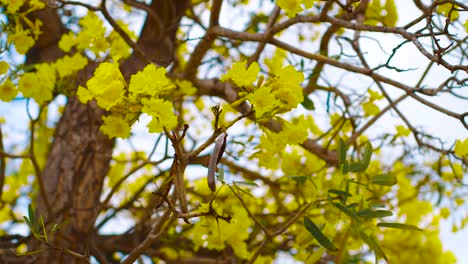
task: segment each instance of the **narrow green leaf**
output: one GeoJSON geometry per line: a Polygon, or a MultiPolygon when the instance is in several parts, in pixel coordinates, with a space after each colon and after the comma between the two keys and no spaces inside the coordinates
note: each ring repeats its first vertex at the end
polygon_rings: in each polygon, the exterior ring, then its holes
{"type": "Polygon", "coordinates": [[[32,229],[30,230],[33,235],[37,240],[42,241],[42,240],[36,229],[32,229]]]}
{"type": "Polygon", "coordinates": [[[23,218],[31,230],[32,228],[31,223],[30,222],[28,218],[29,217],[23,216],[23,218]]]}
{"type": "Polygon", "coordinates": [[[321,231],[309,218],[305,216],[304,219],[304,225],[306,228],[322,246],[331,251],[338,251],[338,249],[334,245],[321,231]]]}
{"type": "Polygon", "coordinates": [[[347,180],[347,182],[357,184],[355,185],[360,185],[367,188],[368,186],[366,184],[362,183],[359,182],[354,180],[355,179],[349,179],[351,180],[347,180]]]}
{"type": "Polygon", "coordinates": [[[393,228],[402,229],[408,229],[412,230],[423,231],[423,230],[415,226],[401,223],[396,223],[382,222],[377,224],[377,227],[393,228]]]}
{"type": "Polygon", "coordinates": [[[374,184],[386,186],[391,186],[397,183],[396,178],[396,177],[392,175],[386,174],[383,174],[379,175],[372,177],[370,182],[374,184]]]}
{"type": "Polygon", "coordinates": [[[348,192],[340,190],[334,189],[329,189],[328,192],[329,194],[342,195],[340,196],[350,197],[353,195],[348,192]]]}
{"type": "Polygon", "coordinates": [[[386,206],[385,204],[373,203],[369,203],[369,206],[373,208],[385,208],[386,206]]]}
{"type": "Polygon", "coordinates": [[[394,215],[392,213],[392,212],[385,210],[375,210],[375,211],[368,208],[364,208],[366,209],[361,210],[355,214],[358,216],[364,218],[380,218],[390,216],[394,215]]]}
{"type": "Polygon", "coordinates": [[[239,190],[249,196],[253,198],[255,198],[252,194],[240,187],[236,185],[235,184],[235,188],[239,190]]]}
{"type": "Polygon", "coordinates": [[[223,182],[224,182],[224,169],[220,168],[218,169],[218,173],[216,177],[217,177],[218,181],[223,182]]]}
{"type": "Polygon", "coordinates": [[[347,174],[349,171],[349,164],[347,160],[344,160],[342,167],[342,172],[343,174],[347,174]]]}
{"type": "Polygon", "coordinates": [[[50,230],[51,229],[50,231],[53,233],[57,231],[60,227],[60,225],[55,223],[51,226],[50,230]]]}
{"type": "Polygon", "coordinates": [[[365,164],[362,162],[354,162],[350,164],[349,163],[348,172],[359,172],[363,171],[367,168],[365,164]]]}
{"type": "Polygon", "coordinates": [[[28,213],[29,221],[34,228],[36,226],[35,219],[34,210],[31,205],[30,203],[28,206],[28,213]]]}
{"type": "Polygon", "coordinates": [[[364,231],[361,230],[360,233],[361,237],[365,243],[369,245],[369,246],[374,252],[376,256],[376,261],[380,257],[384,258],[388,264],[388,259],[387,257],[379,245],[376,239],[372,236],[367,235],[364,231]]]}
{"type": "Polygon", "coordinates": [[[259,185],[254,182],[242,181],[234,181],[235,184],[240,185],[248,186],[253,187],[259,187],[259,185]]]}
{"type": "Polygon", "coordinates": [[[370,163],[373,151],[372,144],[371,146],[370,142],[367,142],[365,146],[364,152],[363,155],[363,161],[362,161],[364,168],[365,166],[364,170],[367,169],[370,163]]]}
{"type": "Polygon", "coordinates": [[[43,236],[46,242],[48,243],[48,239],[44,223],[42,215],[40,217],[40,221],[42,228],[43,232],[43,236]]]}
{"type": "Polygon", "coordinates": [[[304,98],[303,102],[301,104],[305,109],[310,110],[315,110],[315,106],[313,102],[309,97],[305,95],[304,98]]]}
{"type": "Polygon", "coordinates": [[[296,182],[300,184],[304,184],[309,178],[308,176],[291,176],[290,178],[296,182]]]}
{"type": "Polygon", "coordinates": [[[356,214],[347,207],[346,207],[343,205],[339,203],[333,203],[334,206],[347,215],[356,220],[357,220],[357,218],[356,214]]]}
{"type": "MultiPolygon", "coordinates": [[[[346,147],[344,142],[340,137],[338,144],[338,159],[340,167],[345,166],[346,158],[346,147]]],[[[345,173],[344,170],[343,173],[345,173]]]]}

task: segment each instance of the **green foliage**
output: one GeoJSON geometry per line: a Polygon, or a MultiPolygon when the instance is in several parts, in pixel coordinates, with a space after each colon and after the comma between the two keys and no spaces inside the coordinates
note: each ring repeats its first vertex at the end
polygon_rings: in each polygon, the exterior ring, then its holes
{"type": "Polygon", "coordinates": [[[337,251],[340,250],[333,245],[333,244],[320,230],[308,217],[304,217],[304,225],[306,228],[322,246],[331,251],[337,251]]]}
{"type": "MultiPolygon", "coordinates": [[[[24,221],[29,228],[29,230],[35,239],[39,241],[43,244],[49,247],[54,247],[49,240],[54,240],[54,235],[60,228],[64,224],[58,224],[54,223],[46,228],[42,215],[37,216],[35,210],[30,203],[28,206],[28,216],[23,216],[24,221]]],[[[38,254],[48,249],[46,248],[38,250],[21,253],[17,254],[20,256],[25,255],[29,255],[38,254]]]]}

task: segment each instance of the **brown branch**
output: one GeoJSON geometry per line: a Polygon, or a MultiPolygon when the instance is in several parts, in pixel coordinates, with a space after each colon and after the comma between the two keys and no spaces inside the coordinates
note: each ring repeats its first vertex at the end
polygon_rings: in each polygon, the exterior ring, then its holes
{"type": "Polygon", "coordinates": [[[40,113],[39,114],[37,118],[38,119],[34,119],[30,120],[30,138],[29,157],[33,165],[33,166],[37,179],[40,188],[40,192],[44,202],[47,212],[49,216],[52,214],[52,209],[50,205],[49,199],[45,188],[44,179],[43,175],[38,163],[34,152],[35,146],[34,141],[35,143],[35,126],[39,119],[40,113]]]}
{"type": "Polygon", "coordinates": [[[131,39],[128,35],[116,22],[109,13],[106,7],[106,1],[108,0],[103,0],[101,1],[100,10],[101,12],[107,21],[113,28],[122,38],[136,53],[138,57],[146,63],[148,64],[152,63],[152,62],[142,49],[131,39]]]}
{"type": "Polygon", "coordinates": [[[162,235],[174,221],[177,217],[170,217],[171,213],[171,209],[167,209],[161,217],[160,217],[158,222],[154,224],[150,232],[144,240],[123,260],[122,264],[131,264],[150,247],[152,243],[162,235]]]}

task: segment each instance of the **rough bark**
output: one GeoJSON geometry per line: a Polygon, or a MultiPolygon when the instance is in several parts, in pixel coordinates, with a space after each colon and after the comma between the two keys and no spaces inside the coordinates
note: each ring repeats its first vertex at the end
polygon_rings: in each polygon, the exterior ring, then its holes
{"type": "MultiPolygon", "coordinates": [[[[114,142],[100,132],[99,128],[102,122],[102,116],[106,112],[93,104],[85,105],[79,102],[76,97],[69,97],[64,112],[58,124],[45,168],[42,174],[46,195],[46,199],[39,194],[37,198],[37,214],[43,216],[48,224],[68,222],[60,230],[52,244],[57,248],[51,248],[40,254],[36,254],[33,258],[34,263],[86,263],[88,258],[81,259],[60,249],[67,248],[85,256],[96,251],[96,247],[94,224],[98,215],[99,201],[102,190],[102,185],[110,164],[114,142]],[[50,203],[50,209],[46,204],[46,200],[50,203]]],[[[180,1],[154,1],[151,7],[159,19],[152,19],[148,15],[137,44],[151,60],[165,66],[171,63],[174,57],[174,47],[175,33],[188,0],[180,1]]],[[[42,34],[36,44],[27,55],[27,64],[55,61],[63,55],[58,46],[61,35],[66,31],[55,9],[47,8],[31,15],[43,20],[42,34]]],[[[146,63],[136,55],[132,55],[121,67],[123,74],[127,77],[144,67],[146,63]]],[[[74,86],[85,83],[92,75],[95,65],[89,65],[79,76],[74,86]]],[[[46,247],[32,239],[29,245],[31,251],[46,247]]]]}

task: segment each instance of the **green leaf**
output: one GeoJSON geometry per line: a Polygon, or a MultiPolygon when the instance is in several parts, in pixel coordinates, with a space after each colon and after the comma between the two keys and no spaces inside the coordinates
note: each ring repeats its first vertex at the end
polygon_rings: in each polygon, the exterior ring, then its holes
{"type": "Polygon", "coordinates": [[[242,181],[234,181],[235,184],[240,185],[248,186],[253,187],[259,187],[259,185],[254,182],[242,181]]]}
{"type": "Polygon", "coordinates": [[[347,174],[349,171],[349,165],[346,159],[346,146],[343,140],[340,137],[338,144],[338,156],[339,166],[342,170],[342,173],[347,174]]]}
{"type": "Polygon", "coordinates": [[[367,235],[364,231],[361,230],[360,233],[361,237],[365,243],[369,245],[369,246],[374,252],[376,256],[376,263],[378,262],[378,258],[381,257],[385,259],[388,264],[388,259],[387,257],[379,245],[376,239],[372,236],[367,235]]]}
{"type": "Polygon", "coordinates": [[[385,204],[373,203],[369,203],[369,206],[373,208],[385,208],[386,206],[385,204]]]}
{"type": "Polygon", "coordinates": [[[342,173],[347,174],[349,171],[349,165],[348,161],[344,160],[343,164],[342,165],[342,173]]]}
{"type": "Polygon", "coordinates": [[[396,177],[392,175],[386,174],[383,174],[379,175],[372,177],[370,182],[374,184],[386,186],[391,186],[397,183],[396,178],[396,177]]]}
{"type": "Polygon", "coordinates": [[[393,214],[392,212],[385,210],[375,210],[375,211],[368,208],[364,208],[366,209],[361,210],[355,214],[357,214],[357,216],[364,218],[380,218],[390,216],[394,215],[393,214]]]}
{"type": "Polygon", "coordinates": [[[342,195],[340,196],[350,197],[353,195],[348,192],[340,190],[334,189],[329,189],[328,192],[329,194],[342,195]]]}
{"type": "Polygon", "coordinates": [[[60,225],[55,223],[51,226],[50,230],[52,233],[56,232],[60,227],[60,225]]]}
{"type": "Polygon", "coordinates": [[[23,216],[23,218],[31,230],[32,228],[31,223],[30,222],[28,218],[29,217],[23,216]]]}
{"type": "Polygon", "coordinates": [[[223,182],[224,182],[224,169],[220,168],[218,169],[218,173],[216,177],[217,177],[218,181],[223,182]]]}
{"type": "Polygon", "coordinates": [[[315,110],[315,106],[313,102],[308,96],[304,96],[304,99],[302,103],[301,104],[305,109],[310,110],[315,110]]]}
{"type": "Polygon", "coordinates": [[[350,166],[347,168],[347,172],[359,172],[363,171],[367,168],[365,164],[362,162],[354,162],[348,165],[350,166]]]}
{"type": "Polygon", "coordinates": [[[291,176],[290,178],[296,182],[300,184],[304,184],[309,178],[308,176],[291,176]]]}
{"type": "Polygon", "coordinates": [[[373,151],[372,144],[371,146],[370,142],[366,142],[366,145],[364,150],[362,163],[364,167],[364,170],[368,168],[368,166],[369,166],[373,151]]]}
{"type": "Polygon", "coordinates": [[[382,222],[377,224],[377,227],[393,228],[402,229],[407,229],[419,231],[424,231],[416,226],[400,223],[392,223],[386,222],[382,222]]]}
{"type": "Polygon", "coordinates": [[[252,194],[242,188],[237,185],[235,185],[235,188],[249,196],[253,198],[255,198],[252,194]]]}
{"type": "Polygon", "coordinates": [[[31,230],[32,232],[37,233],[38,228],[38,224],[36,220],[36,218],[34,210],[31,205],[30,203],[28,206],[28,213],[29,219],[31,230]]]}
{"type": "Polygon", "coordinates": [[[30,223],[34,226],[35,226],[35,219],[34,210],[31,205],[30,203],[28,206],[28,215],[30,223]]]}
{"type": "Polygon", "coordinates": [[[344,165],[344,163],[346,160],[346,149],[344,141],[340,138],[339,140],[338,147],[338,157],[339,163],[340,165],[344,165]]]}
{"type": "Polygon", "coordinates": [[[357,220],[357,218],[356,214],[347,207],[346,207],[343,205],[339,203],[333,203],[334,206],[347,215],[356,220],[357,220]]]}
{"type": "Polygon", "coordinates": [[[46,242],[48,243],[48,239],[44,223],[42,215],[40,217],[40,221],[42,228],[43,232],[43,236],[46,242]]]}
{"type": "Polygon", "coordinates": [[[331,251],[338,251],[338,247],[337,249],[333,244],[321,231],[306,215],[304,218],[304,225],[305,227],[314,237],[322,246],[331,251]]]}

